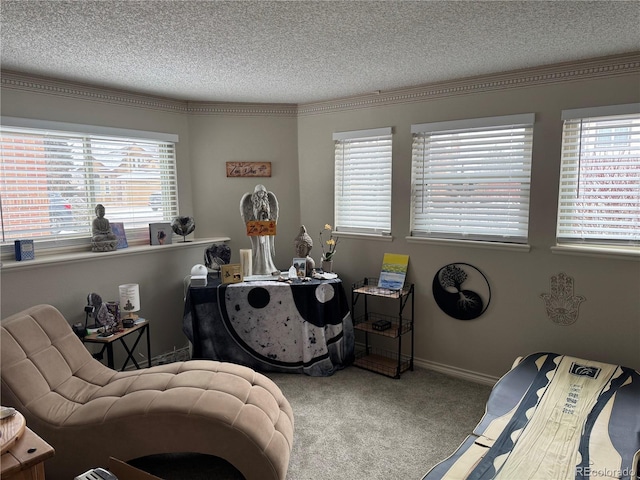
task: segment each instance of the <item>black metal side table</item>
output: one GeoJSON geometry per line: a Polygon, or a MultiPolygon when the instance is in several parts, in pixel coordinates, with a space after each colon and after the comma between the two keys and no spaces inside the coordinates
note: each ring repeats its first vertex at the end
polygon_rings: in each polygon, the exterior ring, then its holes
{"type": "Polygon", "coordinates": [[[147,352],[148,366],[151,367],[150,332],[150,325],[148,320],[144,320],[130,328],[126,328],[121,332],[117,332],[110,336],[106,337],[101,337],[97,332],[86,336],[82,339],[84,343],[93,343],[102,345],[100,352],[93,354],[94,358],[101,360],[104,355],[105,349],[107,353],[107,367],[114,369],[114,362],[113,345],[118,339],[123,346],[127,354],[125,361],[120,370],[124,370],[130,361],[134,364],[137,369],[141,368],[133,355],[144,333],[146,333],[147,352]],[[132,346],[130,348],[125,341],[125,337],[137,332],[137,336],[132,346]]]}

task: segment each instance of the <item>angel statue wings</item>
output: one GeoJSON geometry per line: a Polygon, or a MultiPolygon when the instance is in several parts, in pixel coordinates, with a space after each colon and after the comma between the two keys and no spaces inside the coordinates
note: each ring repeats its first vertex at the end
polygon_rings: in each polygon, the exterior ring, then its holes
{"type": "MultiPolygon", "coordinates": [[[[245,224],[254,221],[269,221],[277,223],[279,212],[279,208],[276,196],[262,185],[257,185],[252,193],[247,192],[242,197],[240,204],[241,215],[245,224]]],[[[252,273],[256,275],[268,275],[279,271],[274,264],[275,250],[275,235],[261,235],[260,234],[250,236],[252,247],[252,273]]]]}

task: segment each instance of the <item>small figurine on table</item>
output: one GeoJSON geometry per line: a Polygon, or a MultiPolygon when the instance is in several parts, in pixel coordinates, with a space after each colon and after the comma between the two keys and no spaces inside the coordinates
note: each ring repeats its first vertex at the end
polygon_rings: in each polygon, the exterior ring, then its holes
{"type": "Polygon", "coordinates": [[[296,251],[297,258],[304,258],[306,261],[306,276],[310,276],[315,268],[315,262],[309,255],[310,252],[313,246],[313,242],[311,238],[308,234],[304,225],[301,225],[299,233],[294,240],[294,243],[296,251]]]}
{"type": "Polygon", "coordinates": [[[117,326],[117,321],[114,316],[109,311],[106,304],[102,301],[102,297],[96,293],[90,293],[87,297],[88,306],[93,307],[93,315],[95,319],[95,325],[92,327],[102,328],[104,334],[111,333],[113,329],[117,326]]]}

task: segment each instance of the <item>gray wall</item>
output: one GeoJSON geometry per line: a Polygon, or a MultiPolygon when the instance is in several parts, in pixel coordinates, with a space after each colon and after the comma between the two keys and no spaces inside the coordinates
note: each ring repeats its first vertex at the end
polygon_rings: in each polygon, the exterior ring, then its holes
{"type": "MultiPolygon", "coordinates": [[[[240,214],[239,206],[242,195],[253,190],[257,183],[262,183],[277,195],[280,206],[280,218],[276,245],[277,265],[288,268],[294,255],[293,240],[299,229],[299,197],[298,193],[296,115],[242,114],[188,115],[182,110],[174,111],[163,101],[158,101],[162,108],[125,97],[119,94],[106,95],[107,100],[96,101],[82,97],[84,89],[72,87],[76,94],[51,94],[4,87],[2,91],[1,115],[172,133],[178,134],[177,160],[180,214],[194,216],[196,224],[195,238],[231,237],[232,261],[239,262],[238,249],[251,247],[240,214]],[[225,178],[225,161],[272,161],[273,176],[269,178],[225,178]]],[[[84,322],[84,307],[88,293],[97,292],[106,300],[117,300],[117,286],[123,283],[140,283],[142,308],[140,314],[151,321],[152,357],[187,345],[187,340],[182,331],[184,280],[195,263],[203,263],[204,244],[179,246],[174,245],[168,248],[142,249],[139,254],[132,248],[108,255],[97,253],[78,261],[68,260],[53,264],[40,262],[43,257],[36,249],[36,263],[29,265],[25,263],[15,268],[3,268],[0,274],[0,297],[2,318],[38,303],[49,303],[57,307],[71,323],[84,322]]],[[[123,356],[116,348],[117,360],[123,356]]]]}
{"type": "MultiPolygon", "coordinates": [[[[560,111],[564,109],[640,101],[639,74],[631,74],[507,88],[397,101],[363,107],[362,103],[322,109],[301,105],[299,115],[265,108],[240,112],[214,107],[195,113],[187,107],[172,109],[150,104],[33,89],[27,90],[6,85],[2,90],[2,115],[168,132],[181,135],[177,153],[181,213],[196,217],[196,237],[229,236],[235,262],[239,249],[250,247],[240,218],[239,200],[259,182],[276,193],[280,204],[276,264],[287,269],[294,254],[293,240],[301,223],[305,224],[315,243],[312,255],[319,263],[320,251],[318,231],[333,219],[333,132],[390,126],[394,128],[392,242],[361,238],[342,238],[333,265],[347,286],[365,276],[378,276],[384,252],[410,254],[409,280],[416,284],[416,356],[420,365],[461,374],[497,377],[507,370],[516,356],[545,349],[640,368],[640,262],[626,258],[558,255],[550,252],[554,244],[561,131],[560,111]],[[535,116],[529,252],[476,248],[454,244],[426,244],[407,241],[409,227],[411,123],[535,112],[535,116]],[[491,284],[493,297],[486,313],[475,321],[459,321],[447,316],[434,304],[430,282],[439,268],[450,262],[468,262],[483,271],[491,284]],[[576,325],[558,327],[547,318],[540,294],[549,292],[550,277],[563,272],[574,278],[576,294],[585,296],[576,325]],[[225,178],[225,161],[272,161],[273,173],[269,179],[225,178]]],[[[103,257],[96,254],[85,260],[1,270],[2,318],[36,303],[52,303],[72,322],[84,320],[82,311],[87,293],[94,291],[115,298],[118,283],[140,282],[144,314],[152,323],[153,356],[186,344],[181,328],[184,279],[193,264],[202,262],[202,244],[103,257]]]]}
{"type": "Polygon", "coordinates": [[[244,193],[252,192],[257,184],[262,184],[277,196],[279,207],[279,220],[277,225],[276,264],[280,269],[288,269],[294,256],[293,240],[298,231],[300,214],[297,152],[296,115],[271,116],[200,115],[189,118],[189,127],[191,159],[191,184],[193,196],[196,200],[194,210],[198,235],[222,235],[231,237],[232,255],[239,262],[239,249],[252,247],[240,214],[240,201],[244,193]],[[272,176],[259,178],[226,178],[225,161],[268,161],[272,163],[272,176]]]}
{"type": "Polygon", "coordinates": [[[333,146],[330,140],[333,132],[392,126],[394,130],[393,151],[392,243],[355,238],[341,238],[333,266],[347,283],[378,274],[384,252],[410,254],[408,280],[415,283],[416,301],[415,356],[434,367],[444,365],[463,371],[473,371],[495,376],[501,375],[517,356],[539,351],[553,351],[640,368],[640,264],[636,259],[552,254],[551,247],[555,245],[555,229],[561,134],[561,109],[636,102],[640,100],[639,80],[637,75],[457,95],[396,105],[362,108],[343,108],[331,113],[300,113],[298,136],[301,184],[307,179],[315,179],[301,199],[301,222],[310,224],[314,218],[317,229],[327,219],[331,219],[332,201],[330,194],[333,168],[333,146]],[[410,226],[411,124],[535,112],[530,219],[530,252],[501,249],[483,249],[451,243],[442,245],[407,242],[410,226]],[[433,277],[442,266],[456,262],[470,263],[487,275],[492,291],[491,303],[483,316],[471,321],[456,320],[443,313],[434,301],[431,286],[433,277]],[[577,322],[570,326],[559,326],[548,319],[540,294],[550,292],[550,277],[562,271],[575,279],[575,293],[586,297],[577,322]]]}

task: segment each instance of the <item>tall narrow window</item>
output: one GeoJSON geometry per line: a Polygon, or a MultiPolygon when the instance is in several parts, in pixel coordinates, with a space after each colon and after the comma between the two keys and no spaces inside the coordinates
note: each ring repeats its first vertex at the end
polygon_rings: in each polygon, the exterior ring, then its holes
{"type": "Polygon", "coordinates": [[[562,244],[621,245],[640,246],[640,104],[624,105],[563,111],[563,131],[558,214],[557,225],[557,243],[562,244]]]}
{"type": "Polygon", "coordinates": [[[123,222],[129,240],[148,238],[148,223],[172,219],[178,212],[175,153],[176,135],[48,122],[36,122],[31,120],[3,117],[0,132],[0,207],[3,243],[28,237],[46,245],[47,241],[55,240],[55,245],[87,242],[91,235],[91,226],[97,204],[104,204],[107,218],[112,222],[123,222]]]}
{"type": "Polygon", "coordinates": [[[392,163],[392,128],[388,128],[335,133],[333,137],[335,144],[335,229],[339,232],[355,232],[385,235],[391,234],[391,185],[392,163]]]}
{"type": "Polygon", "coordinates": [[[535,118],[533,114],[507,116],[413,125],[411,230],[412,235],[436,238],[517,243],[526,243],[528,239],[528,227],[533,126],[535,118]]]}

